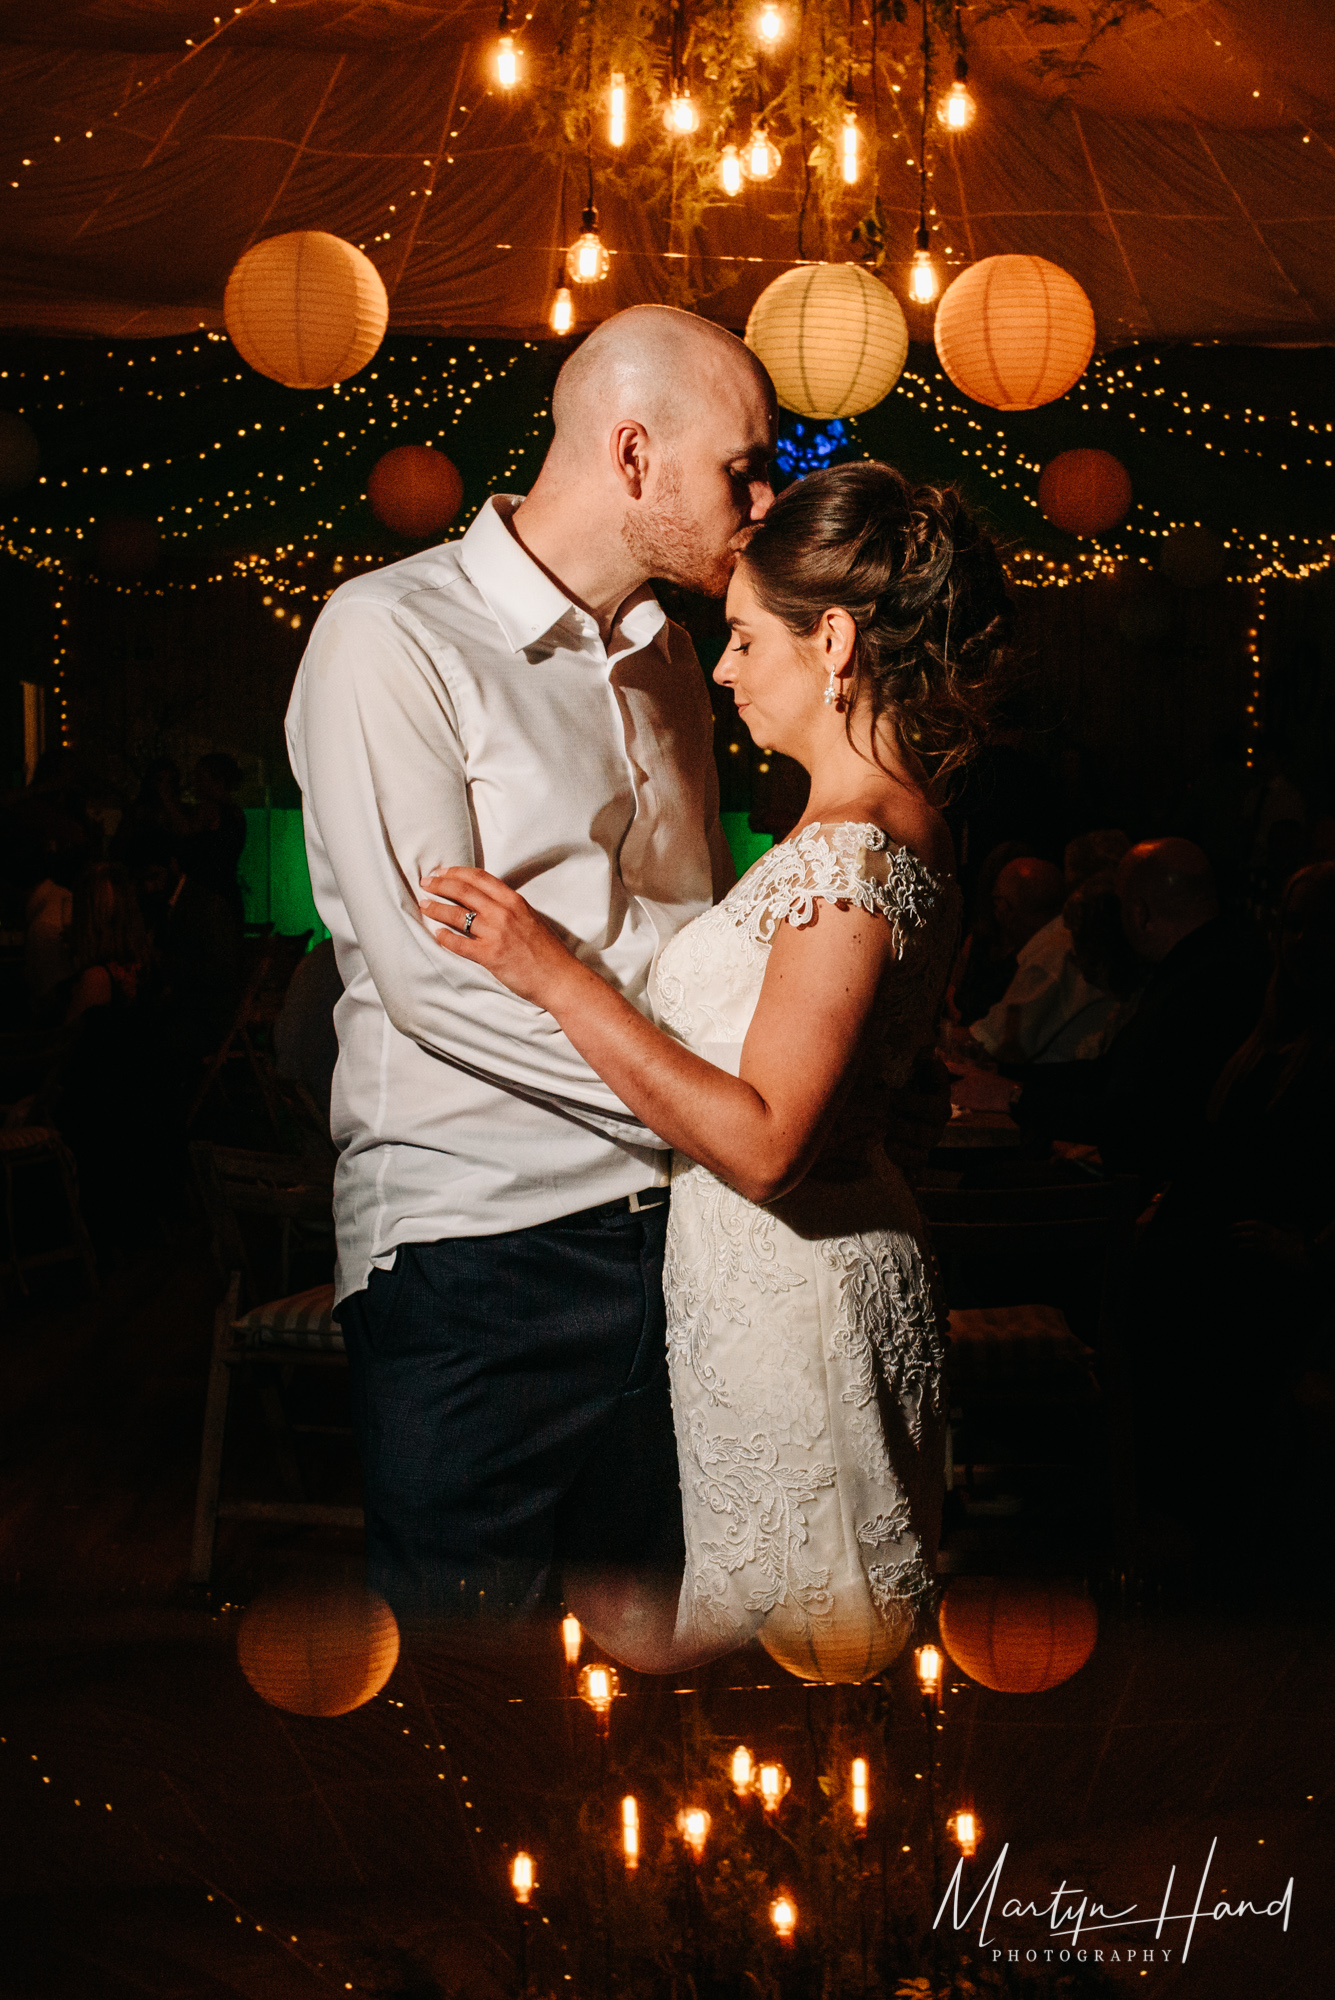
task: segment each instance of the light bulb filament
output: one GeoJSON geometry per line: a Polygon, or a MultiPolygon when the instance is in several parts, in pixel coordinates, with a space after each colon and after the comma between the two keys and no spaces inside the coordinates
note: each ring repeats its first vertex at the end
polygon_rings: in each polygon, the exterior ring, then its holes
{"type": "Polygon", "coordinates": [[[841,153],[842,174],[845,184],[852,185],[858,181],[860,169],[860,135],[856,113],[850,110],[844,116],[841,153]]]}
{"type": "Polygon", "coordinates": [[[496,62],[498,82],[503,89],[511,89],[517,81],[518,59],[513,36],[507,33],[501,36],[498,44],[496,62]]]}
{"type": "Polygon", "coordinates": [[[609,119],[609,141],[611,145],[618,147],[624,144],[626,136],[626,94],[624,73],[613,71],[611,81],[609,119]]]}

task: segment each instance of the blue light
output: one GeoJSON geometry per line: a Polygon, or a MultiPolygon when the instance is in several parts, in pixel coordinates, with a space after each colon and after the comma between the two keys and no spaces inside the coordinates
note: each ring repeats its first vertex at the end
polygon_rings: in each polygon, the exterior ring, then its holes
{"type": "Polygon", "coordinates": [[[786,479],[799,479],[830,464],[839,452],[851,446],[853,441],[849,428],[839,419],[822,424],[798,418],[787,412],[781,412],[780,429],[776,449],[776,464],[786,479]]]}

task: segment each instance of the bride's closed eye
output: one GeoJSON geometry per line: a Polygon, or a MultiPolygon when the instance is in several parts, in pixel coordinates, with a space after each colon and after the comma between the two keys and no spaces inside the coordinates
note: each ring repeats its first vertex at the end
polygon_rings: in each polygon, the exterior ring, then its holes
{"type": "Polygon", "coordinates": [[[728,650],[736,652],[745,656],[749,651],[749,642],[745,642],[739,639],[735,639],[732,645],[728,650]]]}

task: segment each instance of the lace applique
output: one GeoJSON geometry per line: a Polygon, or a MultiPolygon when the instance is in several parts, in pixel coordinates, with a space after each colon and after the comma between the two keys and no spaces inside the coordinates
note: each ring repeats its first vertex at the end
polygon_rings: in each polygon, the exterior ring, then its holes
{"type": "Polygon", "coordinates": [[[890,1514],[882,1513],[867,1521],[858,1524],[856,1531],[858,1541],[866,1546],[873,1547],[883,1543],[897,1543],[909,1533],[912,1525],[910,1508],[906,1500],[899,1500],[890,1514]]]}
{"type": "Polygon", "coordinates": [[[917,1550],[906,1558],[892,1564],[868,1564],[867,1575],[874,1604],[884,1614],[905,1601],[918,1606],[931,1597],[935,1589],[935,1579],[921,1552],[917,1550]]]}
{"type": "Polygon", "coordinates": [[[674,1192],[689,1190],[700,1203],[700,1227],[691,1233],[691,1255],[679,1231],[669,1230],[664,1269],[668,1348],[673,1366],[687,1369],[714,1405],[729,1409],[748,1423],[764,1426],[781,1443],[815,1444],[824,1431],[822,1403],[808,1377],[807,1357],[800,1340],[785,1335],[786,1316],[763,1310],[769,1303],[806,1286],[806,1279],[780,1259],[777,1247],[779,1224],[771,1211],[754,1205],[696,1164],[674,1177],[674,1192]],[[743,1380],[727,1381],[709,1357],[711,1344],[725,1327],[755,1328],[757,1335],[743,1380]]]}
{"type": "Polygon", "coordinates": [[[830,1359],[845,1363],[850,1379],[840,1398],[850,1409],[849,1427],[865,1475],[881,1486],[895,1483],[886,1430],[878,1401],[878,1387],[883,1384],[902,1407],[909,1436],[916,1446],[922,1443],[924,1404],[935,1419],[942,1415],[944,1352],[927,1269],[917,1244],[897,1232],[877,1231],[846,1238],[823,1238],[816,1246],[819,1257],[839,1278],[840,1309],[830,1340],[830,1359]]]}
{"type": "Polygon", "coordinates": [[[720,1531],[715,1537],[693,1539],[688,1596],[695,1621],[725,1635],[735,1628],[727,1614],[728,1578],[745,1569],[743,1610],[760,1617],[789,1600],[817,1617],[831,1610],[830,1569],[807,1559],[808,1525],[801,1508],[835,1483],[835,1467],[825,1464],[796,1468],[780,1465],[774,1439],[758,1435],[747,1439],[710,1434],[702,1411],[693,1410],[689,1420],[688,1477],[699,1514],[720,1531]]]}
{"type": "Polygon", "coordinates": [[[818,901],[849,904],[890,921],[896,957],[903,955],[907,932],[922,927],[940,892],[934,877],[908,848],[891,848],[885,833],[873,824],[850,822],[826,826],[814,821],[788,840],[776,845],[735,889],[723,904],[755,944],[769,944],[782,921],[801,928],[812,921],[818,901]],[[883,862],[869,864],[868,856],[884,856],[883,862]]]}

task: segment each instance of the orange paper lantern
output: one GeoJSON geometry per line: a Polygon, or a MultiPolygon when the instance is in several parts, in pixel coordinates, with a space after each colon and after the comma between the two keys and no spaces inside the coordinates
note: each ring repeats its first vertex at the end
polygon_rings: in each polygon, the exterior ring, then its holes
{"type": "Polygon", "coordinates": [[[940,1611],[940,1626],[946,1648],[959,1669],[986,1688],[1009,1693],[1030,1693],[1044,1691],[1070,1678],[1089,1659],[1097,1639],[1096,1607],[1078,1586],[1062,1582],[960,1578],[950,1585],[940,1611]]]}
{"type": "Polygon", "coordinates": [[[244,1613],[237,1635],[238,1661],[249,1683],[265,1701],[294,1714],[329,1717],[345,1714],[371,1700],[389,1680],[399,1655],[399,1633],[392,1611],[375,1593],[353,1587],[303,1585],[276,1590],[259,1597],[244,1613]]]}
{"type": "Polygon", "coordinates": [[[1114,456],[1102,450],[1083,448],[1062,452],[1045,467],[1039,481],[1038,496],[1041,509],[1054,526],[1077,536],[1097,535],[1115,526],[1128,512],[1132,499],[1131,481],[1125,468],[1114,456]]]}
{"type": "Polygon", "coordinates": [[[947,289],[937,310],[934,341],[943,369],[954,385],[975,401],[1007,411],[1034,408],[1059,398],[1080,378],[1093,352],[1096,331],[1093,309],[1081,286],[1063,269],[1036,255],[994,255],[966,268],[947,289]]]}
{"type": "Polygon", "coordinates": [[[388,320],[388,297],[375,265],[351,243],[324,231],[296,231],[266,239],[245,252],[231,272],[223,299],[226,329],[239,353],[258,372],[291,388],[324,389],[357,373],[378,351],[388,320]]]}
{"type": "Polygon", "coordinates": [[[367,496],[377,518],[395,533],[409,539],[422,540],[441,533],[457,514],[463,498],[463,481],[456,467],[443,453],[424,446],[404,445],[388,451],[376,463],[368,481],[367,496]]]}

